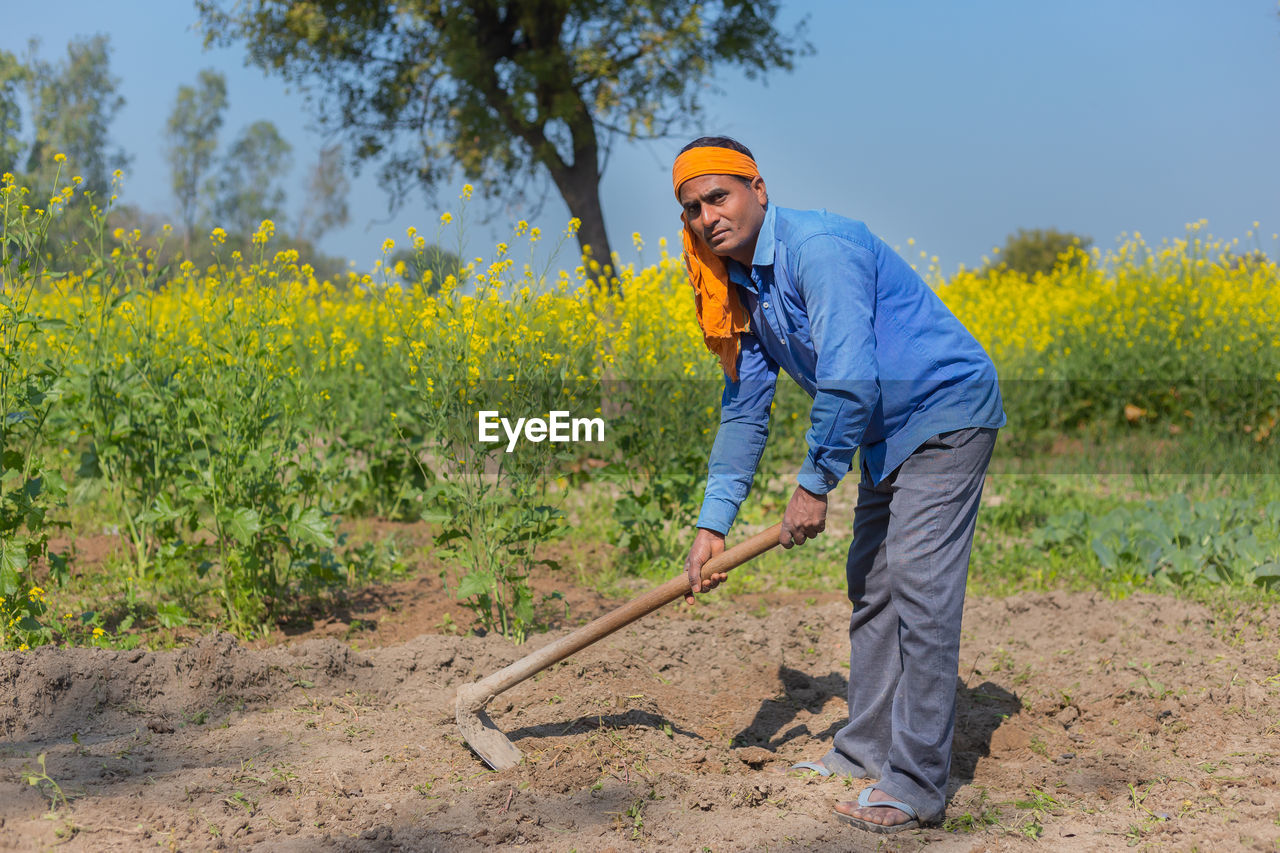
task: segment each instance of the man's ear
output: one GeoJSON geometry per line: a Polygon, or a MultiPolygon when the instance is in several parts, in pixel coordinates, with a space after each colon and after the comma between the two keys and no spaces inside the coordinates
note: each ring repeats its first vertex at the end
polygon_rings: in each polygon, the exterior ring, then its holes
{"type": "Polygon", "coordinates": [[[758,202],[763,206],[767,205],[768,200],[767,189],[763,178],[758,175],[752,179],[751,186],[756,195],[758,202]]]}

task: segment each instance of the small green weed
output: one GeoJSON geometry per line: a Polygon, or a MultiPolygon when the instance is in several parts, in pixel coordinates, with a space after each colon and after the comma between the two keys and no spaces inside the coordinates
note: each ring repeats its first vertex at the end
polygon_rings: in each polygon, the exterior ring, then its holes
{"type": "Polygon", "coordinates": [[[627,810],[626,817],[630,820],[631,840],[638,840],[643,836],[644,824],[643,816],[644,800],[637,799],[627,810]]]}
{"type": "Polygon", "coordinates": [[[50,800],[50,811],[56,810],[59,806],[64,807],[68,806],[68,801],[60,785],[48,774],[46,763],[47,753],[40,753],[36,760],[39,766],[39,772],[29,771],[23,773],[23,778],[30,786],[39,788],[50,800]]]}
{"type": "Polygon", "coordinates": [[[942,827],[945,831],[969,833],[979,832],[1000,822],[1000,811],[990,803],[988,793],[985,789],[979,788],[975,797],[966,805],[965,810],[947,817],[944,821],[942,827]]]}

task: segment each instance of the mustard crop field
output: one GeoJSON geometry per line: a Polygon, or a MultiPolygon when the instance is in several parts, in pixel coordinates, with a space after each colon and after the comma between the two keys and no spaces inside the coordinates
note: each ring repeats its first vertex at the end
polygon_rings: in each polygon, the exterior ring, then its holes
{"type": "MultiPolygon", "coordinates": [[[[5,174],[0,191],[0,416],[0,649],[50,644],[162,645],[187,628],[225,627],[247,637],[267,635],[300,611],[410,570],[412,560],[393,539],[351,535],[354,519],[424,523],[432,538],[424,556],[482,627],[521,640],[539,624],[530,578],[540,571],[580,571],[573,543],[604,542],[611,548],[612,577],[666,577],[678,566],[699,505],[721,388],[717,360],[703,348],[680,256],[635,236],[636,261],[606,269],[588,256],[574,269],[560,269],[577,222],[551,237],[522,222],[484,257],[465,257],[455,275],[415,274],[391,256],[398,246],[419,253],[457,238],[469,190],[428,236],[413,229],[382,244],[385,261],[369,272],[323,281],[296,251],[272,248],[273,224],[263,221],[248,253],[221,251],[225,233],[214,229],[212,257],[165,261],[167,234],[108,228],[106,210],[90,207],[87,237],[56,258],[46,251],[46,234],[77,196],[76,182],[40,199],[5,174]],[[563,412],[608,424],[600,443],[525,442],[518,453],[476,439],[478,412],[563,412]],[[119,545],[91,565],[79,558],[78,541],[106,531],[119,545]]],[[[1116,594],[1146,585],[1231,587],[1264,596],[1280,573],[1280,491],[1274,485],[1280,412],[1280,270],[1249,242],[1217,240],[1195,222],[1181,239],[1150,245],[1132,234],[1112,249],[1066,255],[1053,273],[1025,277],[1000,267],[929,282],[996,360],[1008,412],[976,545],[975,580],[996,586],[1098,585],[1116,594]]],[[[772,439],[741,520],[748,526],[781,509],[802,455],[808,399],[785,378],[774,403],[772,439]]],[[[744,583],[773,585],[767,559],[744,583]]]]}

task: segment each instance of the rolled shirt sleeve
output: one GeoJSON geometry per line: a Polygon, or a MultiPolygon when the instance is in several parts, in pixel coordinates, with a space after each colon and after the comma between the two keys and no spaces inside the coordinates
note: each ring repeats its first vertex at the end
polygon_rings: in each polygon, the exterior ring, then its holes
{"type": "Polygon", "coordinates": [[[806,239],[797,252],[795,277],[808,314],[816,358],[814,399],[811,411],[811,425],[805,437],[809,450],[796,479],[800,485],[811,492],[821,495],[833,490],[850,467],[880,397],[874,328],[877,266],[875,254],[869,249],[833,234],[818,234],[806,239]]]}
{"type": "Polygon", "coordinates": [[[709,459],[707,484],[697,526],[726,535],[734,521],[740,506],[749,493],[757,467],[767,441],[770,409],[777,385],[778,364],[764,352],[757,338],[749,332],[741,334],[737,382],[731,381],[726,374],[719,426],[709,459]]]}

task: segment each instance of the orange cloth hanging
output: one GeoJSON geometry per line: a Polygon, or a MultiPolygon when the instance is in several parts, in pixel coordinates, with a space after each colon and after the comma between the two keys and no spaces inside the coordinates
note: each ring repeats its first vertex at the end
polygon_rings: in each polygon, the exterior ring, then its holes
{"type": "MultiPolygon", "coordinates": [[[[719,357],[724,371],[732,381],[737,381],[738,334],[748,330],[749,317],[729,279],[725,259],[715,254],[692,230],[682,213],[684,258],[695,297],[697,316],[707,348],[719,357]]],[[[752,179],[759,176],[758,166],[750,157],[731,149],[712,147],[698,147],[684,152],[677,157],[673,167],[673,185],[678,201],[680,186],[689,179],[710,174],[736,175],[752,179]]]]}

